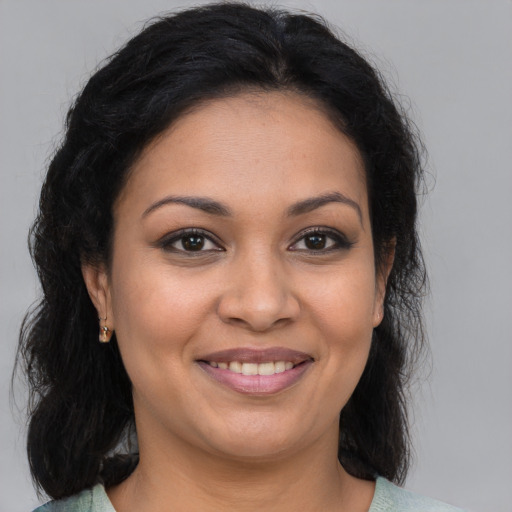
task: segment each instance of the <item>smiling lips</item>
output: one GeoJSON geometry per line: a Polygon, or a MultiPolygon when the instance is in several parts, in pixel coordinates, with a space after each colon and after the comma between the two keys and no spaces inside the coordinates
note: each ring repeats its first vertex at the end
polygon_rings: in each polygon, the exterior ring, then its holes
{"type": "Polygon", "coordinates": [[[222,351],[210,354],[197,360],[201,368],[216,381],[240,393],[249,394],[263,395],[276,393],[285,389],[296,383],[313,362],[313,358],[307,354],[283,348],[272,348],[264,350],[237,349],[222,351]]]}
{"type": "Polygon", "coordinates": [[[218,362],[208,361],[208,364],[213,367],[222,369],[245,375],[273,375],[277,373],[281,373],[294,367],[293,363],[289,361],[278,361],[274,362],[272,361],[261,363],[250,363],[237,361],[225,362],[218,362]]]}

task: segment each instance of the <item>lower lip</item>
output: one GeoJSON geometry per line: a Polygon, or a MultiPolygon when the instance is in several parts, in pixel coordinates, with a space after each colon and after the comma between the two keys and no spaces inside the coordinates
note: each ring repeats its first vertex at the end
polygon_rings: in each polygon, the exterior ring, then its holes
{"type": "Polygon", "coordinates": [[[245,375],[225,369],[216,368],[203,361],[198,362],[199,366],[210,376],[216,381],[237,392],[245,394],[262,395],[274,394],[284,390],[292,386],[299,380],[312,364],[311,360],[302,363],[289,370],[271,375],[245,375]]]}

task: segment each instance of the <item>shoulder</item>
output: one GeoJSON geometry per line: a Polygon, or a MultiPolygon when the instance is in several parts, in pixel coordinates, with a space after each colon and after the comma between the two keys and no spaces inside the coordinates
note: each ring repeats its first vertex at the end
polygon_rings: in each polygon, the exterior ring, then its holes
{"type": "Polygon", "coordinates": [[[380,476],[376,482],[375,494],[369,512],[462,512],[462,510],[452,506],[430,498],[425,497],[399,487],[395,485],[380,476]]]}
{"type": "Polygon", "coordinates": [[[37,508],[32,512],[115,512],[102,484],[99,484],[94,487],[83,491],[77,494],[64,499],[51,501],[37,508]]]}

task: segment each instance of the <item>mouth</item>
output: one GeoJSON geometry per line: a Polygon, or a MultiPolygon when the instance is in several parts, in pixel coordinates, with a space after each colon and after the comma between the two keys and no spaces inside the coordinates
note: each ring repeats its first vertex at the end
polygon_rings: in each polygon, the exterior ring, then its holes
{"type": "Polygon", "coordinates": [[[295,365],[289,361],[278,361],[274,362],[272,361],[260,363],[253,363],[236,361],[226,362],[205,361],[212,367],[230,371],[236,373],[246,375],[272,375],[292,369],[295,365]]]}
{"type": "Polygon", "coordinates": [[[273,348],[264,350],[238,349],[224,351],[211,354],[201,358],[196,361],[203,370],[217,382],[237,392],[245,394],[262,395],[274,394],[283,391],[298,382],[314,361],[311,355],[282,348],[273,348]]]}

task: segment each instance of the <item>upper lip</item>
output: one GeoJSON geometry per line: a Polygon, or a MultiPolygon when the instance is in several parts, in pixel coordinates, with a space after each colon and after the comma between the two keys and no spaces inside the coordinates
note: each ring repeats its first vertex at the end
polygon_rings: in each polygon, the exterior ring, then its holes
{"type": "Polygon", "coordinates": [[[291,362],[295,365],[308,360],[314,360],[310,354],[282,347],[272,347],[265,349],[239,348],[223,350],[207,354],[198,358],[197,361],[226,362],[237,361],[243,363],[257,363],[282,361],[291,362]]]}

